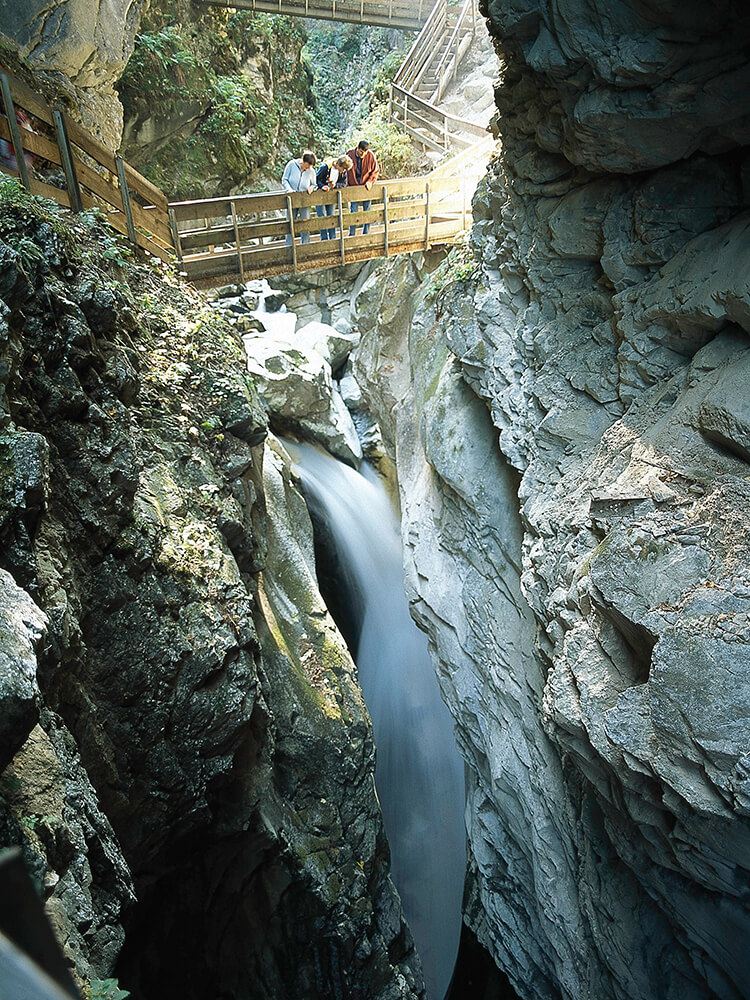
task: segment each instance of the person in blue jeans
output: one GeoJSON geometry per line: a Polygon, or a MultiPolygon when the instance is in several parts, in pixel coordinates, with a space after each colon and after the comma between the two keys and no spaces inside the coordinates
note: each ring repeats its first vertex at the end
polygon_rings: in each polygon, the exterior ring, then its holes
{"type": "MultiPolygon", "coordinates": [[[[285,192],[292,193],[303,191],[311,193],[316,189],[316,175],[315,171],[316,157],[314,152],[308,150],[303,152],[300,158],[291,160],[287,163],[282,178],[282,186],[285,192]]],[[[306,220],[310,218],[310,207],[294,207],[294,219],[306,220]]],[[[310,243],[310,232],[302,232],[301,237],[301,243],[310,243]]],[[[287,233],[285,240],[287,246],[291,246],[291,234],[287,233]]]]}
{"type": "MultiPolygon", "coordinates": [[[[354,165],[351,159],[347,154],[334,159],[325,161],[317,171],[317,189],[325,191],[344,188],[348,183],[348,171],[354,165]]],[[[332,203],[323,205],[316,205],[316,214],[321,218],[334,215],[336,206],[332,203]]],[[[320,229],[320,240],[335,240],[336,228],[320,229]]]]}
{"type": "MultiPolygon", "coordinates": [[[[375,155],[369,148],[369,140],[361,139],[355,148],[349,151],[347,155],[352,159],[353,165],[348,172],[348,183],[349,187],[363,186],[369,191],[379,175],[379,167],[375,155]]],[[[363,212],[367,212],[371,208],[372,200],[363,200],[362,205],[363,212]]],[[[356,212],[359,208],[359,202],[350,202],[350,212],[356,212]]],[[[364,223],[361,234],[366,235],[369,231],[370,227],[369,223],[364,223]]],[[[349,236],[356,235],[356,226],[350,225],[349,236]]]]}

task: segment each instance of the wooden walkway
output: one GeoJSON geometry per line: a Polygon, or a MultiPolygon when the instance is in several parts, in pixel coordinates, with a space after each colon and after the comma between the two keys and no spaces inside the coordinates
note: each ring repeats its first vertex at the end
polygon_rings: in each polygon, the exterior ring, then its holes
{"type": "Polygon", "coordinates": [[[433,0],[193,0],[208,5],[239,10],[246,10],[291,16],[420,31],[430,11],[433,0]]]}
{"type": "Polygon", "coordinates": [[[485,136],[472,162],[463,159],[459,175],[444,168],[422,177],[377,182],[369,191],[362,187],[325,192],[289,194],[278,192],[174,203],[169,206],[179,232],[177,251],[186,275],[199,284],[213,284],[235,278],[245,282],[249,278],[302,272],[431,248],[436,245],[451,243],[471,222],[471,198],[478,178],[484,170],[492,140],[485,136]],[[329,206],[333,214],[319,217],[315,206],[329,206]],[[335,239],[321,239],[320,229],[335,230],[335,239]],[[297,209],[307,210],[308,219],[295,218],[297,209]],[[362,211],[362,201],[371,201],[369,211],[362,211]],[[359,202],[359,211],[350,211],[351,202],[359,202]],[[362,234],[364,223],[370,226],[369,234],[362,234]],[[302,233],[309,235],[309,242],[302,243],[302,233]],[[350,226],[356,226],[356,235],[349,235],[350,226]]]}
{"type": "Polygon", "coordinates": [[[408,52],[394,78],[391,86],[389,112],[392,121],[426,149],[442,152],[466,148],[486,133],[485,127],[442,110],[440,104],[449,85],[455,81],[459,65],[469,50],[476,33],[476,0],[464,0],[460,7],[452,0],[436,0],[424,25],[408,52]]]}
{"type": "Polygon", "coordinates": [[[485,134],[479,142],[423,177],[379,181],[368,191],[364,186],[326,192],[288,194],[283,191],[167,204],[164,194],[70,119],[9,75],[0,74],[0,94],[5,115],[0,114],[0,136],[14,148],[20,182],[31,191],[72,209],[98,208],[115,228],[137,246],[164,261],[177,260],[189,279],[203,285],[315,270],[452,243],[470,224],[471,198],[494,141],[485,134]],[[25,161],[28,155],[62,168],[67,183],[64,189],[39,180],[25,161]],[[16,110],[32,116],[33,130],[18,126],[16,110]],[[333,239],[321,239],[321,230],[334,231],[333,239]],[[361,207],[364,201],[371,202],[367,212],[361,207]],[[352,202],[359,203],[359,210],[352,211],[352,202]]]}

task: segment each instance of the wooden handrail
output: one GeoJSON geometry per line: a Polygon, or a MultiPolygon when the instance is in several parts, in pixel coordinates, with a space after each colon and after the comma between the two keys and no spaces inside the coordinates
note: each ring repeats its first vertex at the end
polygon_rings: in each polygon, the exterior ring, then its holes
{"type": "Polygon", "coordinates": [[[11,74],[2,73],[5,114],[0,119],[0,137],[4,139],[16,137],[22,152],[15,160],[25,168],[25,156],[42,158],[63,168],[66,180],[65,190],[40,181],[29,169],[20,169],[21,181],[31,193],[41,195],[75,211],[99,207],[113,227],[143,249],[165,261],[173,259],[174,243],[167,212],[167,199],[159,189],[103,145],[60,109],[50,107],[46,101],[11,74]],[[40,132],[16,127],[16,110],[21,110],[40,123],[40,132]],[[50,134],[42,134],[46,128],[50,134]]]}
{"type": "Polygon", "coordinates": [[[457,68],[461,32],[468,14],[472,8],[474,0],[464,0],[460,14],[449,40],[448,45],[443,55],[438,62],[434,72],[438,81],[437,101],[441,100],[443,88],[443,67],[452,57],[453,63],[453,77],[457,68]]]}
{"type": "Polygon", "coordinates": [[[431,53],[437,38],[441,35],[447,16],[447,0],[437,0],[434,5],[418,36],[414,41],[393,79],[394,84],[407,87],[413,84],[416,73],[423,57],[431,53]]]}
{"type": "Polygon", "coordinates": [[[423,26],[422,5],[408,0],[196,0],[196,2],[219,7],[279,14],[288,16],[305,17],[342,22],[396,27],[408,30],[418,30],[423,26]]]}
{"type": "Polygon", "coordinates": [[[191,279],[208,281],[234,273],[242,278],[302,271],[424,248],[439,243],[452,242],[465,225],[470,170],[458,177],[444,174],[378,181],[371,188],[357,187],[309,193],[272,192],[226,198],[201,199],[170,204],[170,215],[181,224],[180,235],[183,267],[191,279]],[[338,227],[338,240],[318,240],[318,231],[338,227]],[[373,231],[366,235],[347,236],[350,225],[359,228],[366,223],[373,231]],[[314,212],[317,205],[333,205],[335,214],[319,216],[314,212]],[[370,202],[368,210],[350,211],[351,202],[370,202]],[[293,210],[307,208],[308,219],[293,210]],[[292,246],[285,244],[286,235],[292,235],[292,246]],[[296,242],[305,233],[310,242],[296,242]]]}

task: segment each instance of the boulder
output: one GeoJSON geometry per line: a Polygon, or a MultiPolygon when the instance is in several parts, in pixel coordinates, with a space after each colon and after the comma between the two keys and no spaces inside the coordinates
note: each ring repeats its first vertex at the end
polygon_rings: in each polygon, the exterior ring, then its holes
{"type": "Polygon", "coordinates": [[[327,360],[333,371],[338,371],[344,363],[355,345],[356,339],[354,335],[344,333],[325,323],[319,322],[310,322],[297,331],[295,342],[302,351],[312,350],[320,354],[327,360]]]}
{"type": "Polygon", "coordinates": [[[27,593],[18,587],[10,574],[0,568],[0,772],[5,767],[27,737],[37,720],[41,698],[37,680],[37,652],[46,633],[47,618],[27,593]]]}
{"type": "Polygon", "coordinates": [[[329,362],[314,349],[300,350],[296,344],[259,337],[246,337],[245,342],[248,358],[248,368],[268,409],[272,422],[298,430],[318,441],[333,454],[350,464],[358,464],[363,454],[354,425],[338,390],[334,385],[329,362]]]}

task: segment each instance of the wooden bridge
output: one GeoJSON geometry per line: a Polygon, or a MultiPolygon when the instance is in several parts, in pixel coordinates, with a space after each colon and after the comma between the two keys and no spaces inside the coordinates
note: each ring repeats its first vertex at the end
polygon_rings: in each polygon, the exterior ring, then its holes
{"type": "Polygon", "coordinates": [[[219,7],[318,19],[419,31],[430,12],[432,0],[197,0],[197,2],[219,7]]]}
{"type": "Polygon", "coordinates": [[[176,249],[184,272],[197,283],[208,284],[234,276],[244,281],[254,277],[296,273],[429,248],[451,242],[470,225],[471,198],[478,179],[483,172],[492,141],[488,136],[471,150],[472,160],[464,157],[454,174],[449,163],[429,175],[377,182],[370,190],[360,187],[324,192],[287,194],[278,192],[174,203],[169,206],[177,236],[176,249]],[[318,217],[315,206],[329,206],[333,214],[318,217]],[[308,219],[295,218],[295,209],[307,209],[308,219]],[[321,238],[321,229],[335,232],[334,239],[321,238]],[[360,211],[350,211],[352,201],[360,204],[360,211]],[[363,200],[371,202],[368,212],[361,209],[363,200]],[[365,223],[371,228],[367,234],[361,232],[365,223]],[[348,235],[351,226],[356,227],[356,235],[348,235]],[[302,233],[310,239],[302,243],[302,233]]]}
{"type": "Polygon", "coordinates": [[[208,284],[319,269],[451,243],[469,225],[471,197],[493,143],[484,130],[475,126],[482,139],[426,176],[381,181],[368,190],[362,186],[327,192],[288,194],[282,191],[175,203],[169,203],[162,192],[58,109],[52,107],[12,76],[0,74],[0,86],[4,115],[0,115],[0,137],[13,148],[20,181],[28,190],[77,211],[93,207],[134,244],[163,261],[177,260],[186,275],[197,283],[208,284]],[[26,161],[29,157],[61,169],[65,179],[65,188],[42,181],[26,161]],[[31,116],[32,128],[18,127],[17,110],[31,116]],[[321,230],[334,233],[334,239],[323,239],[321,230]],[[332,213],[318,217],[317,206],[332,213]],[[360,211],[350,210],[353,202],[359,203],[360,211]],[[371,202],[367,211],[361,210],[365,201],[371,202]]]}

